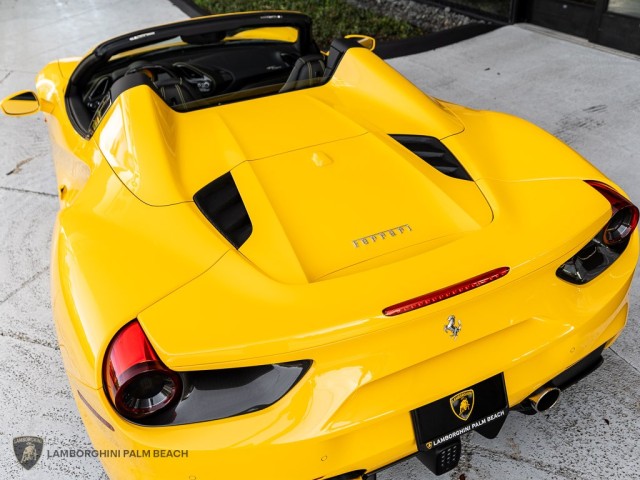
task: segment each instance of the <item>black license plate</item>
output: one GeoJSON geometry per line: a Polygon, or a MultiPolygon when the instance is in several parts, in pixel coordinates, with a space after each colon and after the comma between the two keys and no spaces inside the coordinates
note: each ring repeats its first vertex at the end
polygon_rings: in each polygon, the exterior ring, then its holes
{"type": "Polygon", "coordinates": [[[434,402],[412,411],[412,418],[416,435],[416,440],[420,449],[430,449],[438,445],[454,439],[465,433],[474,430],[489,438],[493,438],[497,435],[505,420],[508,412],[508,405],[503,374],[499,374],[481,382],[442,398],[434,402]]]}

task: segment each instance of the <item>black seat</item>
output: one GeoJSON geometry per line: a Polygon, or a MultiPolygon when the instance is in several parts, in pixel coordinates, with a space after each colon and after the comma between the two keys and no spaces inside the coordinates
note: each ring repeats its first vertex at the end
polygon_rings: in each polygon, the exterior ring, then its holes
{"type": "Polygon", "coordinates": [[[296,61],[290,74],[286,82],[280,90],[281,93],[292,91],[297,89],[309,87],[320,82],[324,76],[325,66],[323,54],[309,54],[301,57],[296,61]]]}
{"type": "Polygon", "coordinates": [[[188,103],[201,98],[201,96],[194,87],[185,82],[180,78],[171,78],[155,82],[155,85],[163,98],[168,105],[172,107],[176,106],[183,107],[188,103]]]}

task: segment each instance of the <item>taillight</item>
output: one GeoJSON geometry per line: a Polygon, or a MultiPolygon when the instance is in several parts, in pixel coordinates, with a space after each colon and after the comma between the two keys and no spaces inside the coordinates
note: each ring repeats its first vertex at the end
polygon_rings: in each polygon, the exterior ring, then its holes
{"type": "Polygon", "coordinates": [[[584,284],[594,279],[610,266],[620,255],[626,249],[631,235],[637,226],[639,218],[638,208],[614,189],[605,183],[590,180],[586,182],[600,193],[609,201],[612,211],[612,216],[603,229],[598,232],[594,238],[569,260],[559,267],[556,273],[559,277],[571,283],[578,284],[584,284]]]}
{"type": "Polygon", "coordinates": [[[509,271],[509,267],[501,267],[448,287],[408,300],[402,302],[384,309],[383,314],[387,316],[393,316],[404,313],[439,302],[494,281],[506,275],[509,271]]]}
{"type": "Polygon", "coordinates": [[[177,373],[169,369],[160,361],[145,335],[138,321],[132,321],[120,330],[116,335],[107,351],[104,364],[104,376],[106,390],[112,403],[117,411],[126,418],[135,419],[140,419],[165,409],[179,399],[182,388],[181,378],[177,373]]]}
{"type": "Polygon", "coordinates": [[[639,215],[638,208],[621,195],[611,187],[601,182],[595,181],[585,181],[591,186],[604,196],[610,202],[612,209],[612,217],[604,229],[603,238],[604,243],[608,245],[613,245],[622,243],[632,234],[638,223],[639,215]]]}

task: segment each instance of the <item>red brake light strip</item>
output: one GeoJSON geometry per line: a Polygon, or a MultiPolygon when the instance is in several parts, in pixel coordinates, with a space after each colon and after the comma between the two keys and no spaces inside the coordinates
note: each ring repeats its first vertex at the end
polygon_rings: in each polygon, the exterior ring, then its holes
{"type": "Polygon", "coordinates": [[[394,316],[433,304],[476,288],[496,280],[504,276],[510,271],[509,267],[501,267],[471,278],[464,281],[442,289],[393,305],[384,309],[383,312],[385,316],[394,316]]]}

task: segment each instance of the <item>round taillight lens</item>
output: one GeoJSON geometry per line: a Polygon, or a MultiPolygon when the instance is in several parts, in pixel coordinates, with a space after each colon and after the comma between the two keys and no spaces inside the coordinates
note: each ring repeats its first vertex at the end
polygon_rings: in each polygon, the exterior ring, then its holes
{"type": "Polygon", "coordinates": [[[612,216],[605,228],[603,234],[603,242],[607,245],[611,246],[620,244],[628,238],[633,232],[638,224],[639,216],[639,211],[637,207],[612,187],[600,181],[588,180],[585,182],[595,189],[609,201],[612,211],[612,216]]]}
{"type": "Polygon", "coordinates": [[[104,369],[105,387],[111,401],[117,411],[126,418],[137,419],[156,413],[164,409],[179,399],[182,388],[181,378],[177,373],[167,368],[158,358],[145,335],[138,321],[133,321],[121,329],[115,337],[108,349],[105,359],[104,369]]]}
{"type": "Polygon", "coordinates": [[[625,240],[633,231],[637,225],[639,215],[638,208],[634,205],[629,204],[617,211],[612,217],[606,226],[604,232],[604,243],[608,245],[613,245],[618,244],[625,240]]]}

